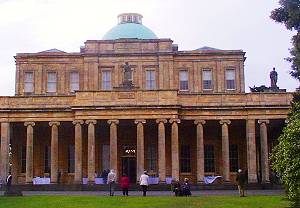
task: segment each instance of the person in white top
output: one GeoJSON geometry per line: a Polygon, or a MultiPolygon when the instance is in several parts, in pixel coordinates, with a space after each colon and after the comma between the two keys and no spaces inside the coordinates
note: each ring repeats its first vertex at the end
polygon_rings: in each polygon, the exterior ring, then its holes
{"type": "Polygon", "coordinates": [[[140,176],[140,180],[139,180],[141,188],[142,186],[143,196],[146,196],[147,189],[149,185],[149,177],[147,173],[147,171],[143,171],[145,172],[140,176]]]}
{"type": "Polygon", "coordinates": [[[110,171],[107,177],[107,183],[109,186],[109,188],[110,196],[114,196],[114,192],[116,180],[116,175],[113,169],[111,170],[110,171]]]}

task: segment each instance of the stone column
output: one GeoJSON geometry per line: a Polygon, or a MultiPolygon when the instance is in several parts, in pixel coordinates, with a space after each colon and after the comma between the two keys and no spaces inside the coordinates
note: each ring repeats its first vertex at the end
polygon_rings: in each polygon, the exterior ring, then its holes
{"type": "Polygon", "coordinates": [[[1,124],[1,162],[0,171],[1,175],[0,176],[3,181],[5,181],[9,171],[9,153],[10,135],[10,123],[8,122],[4,122],[2,123],[1,124]]]}
{"type": "Polygon", "coordinates": [[[146,122],[146,120],[139,119],[141,120],[134,120],[135,124],[137,124],[137,181],[139,181],[139,178],[145,169],[144,164],[144,129],[143,124],[147,123],[146,122]]]}
{"type": "Polygon", "coordinates": [[[73,123],[75,126],[75,170],[74,183],[81,184],[82,182],[82,124],[85,122],[82,120],[74,120],[73,123]]]}
{"type": "Polygon", "coordinates": [[[194,123],[195,124],[197,125],[197,133],[196,131],[197,137],[197,146],[196,144],[197,152],[197,182],[199,183],[203,183],[204,181],[204,140],[203,125],[207,122],[204,120],[195,120],[194,123]]]}
{"type": "Polygon", "coordinates": [[[57,183],[58,164],[58,127],[60,124],[60,122],[49,122],[49,126],[51,126],[51,183],[57,183]]]}
{"type": "Polygon", "coordinates": [[[225,182],[229,182],[230,180],[230,170],[229,153],[229,140],[228,125],[232,124],[230,120],[222,120],[219,122],[222,126],[222,157],[223,173],[223,177],[225,182]]]}
{"type": "Polygon", "coordinates": [[[269,183],[269,170],[268,151],[268,139],[267,128],[267,124],[269,124],[269,120],[258,120],[258,122],[260,125],[260,135],[261,153],[261,167],[262,183],[269,183]]]}
{"type": "Polygon", "coordinates": [[[95,120],[86,120],[86,124],[88,124],[88,183],[89,183],[93,184],[95,181],[95,124],[98,122],[95,120]]]}
{"type": "Polygon", "coordinates": [[[172,170],[172,178],[175,180],[179,180],[179,143],[178,128],[178,124],[181,122],[180,119],[171,119],[168,121],[172,124],[171,141],[171,148],[172,170]]]}
{"type": "Polygon", "coordinates": [[[117,135],[117,125],[119,124],[119,120],[108,120],[108,124],[110,124],[110,169],[114,169],[116,174],[118,174],[118,156],[117,152],[118,154],[117,135]]]}
{"type": "Polygon", "coordinates": [[[33,122],[25,122],[24,125],[25,126],[27,127],[27,135],[26,152],[26,175],[25,182],[28,183],[32,183],[33,175],[33,128],[35,125],[35,123],[33,122]]]}
{"type": "Polygon", "coordinates": [[[167,120],[165,119],[158,119],[157,118],[156,123],[158,123],[158,168],[159,182],[161,183],[165,183],[166,181],[166,159],[165,140],[165,123],[167,123],[167,120]]]}
{"type": "Polygon", "coordinates": [[[255,127],[255,119],[248,119],[246,122],[246,130],[247,148],[247,159],[248,177],[248,183],[257,183],[257,176],[256,157],[256,146],[255,127]]]}

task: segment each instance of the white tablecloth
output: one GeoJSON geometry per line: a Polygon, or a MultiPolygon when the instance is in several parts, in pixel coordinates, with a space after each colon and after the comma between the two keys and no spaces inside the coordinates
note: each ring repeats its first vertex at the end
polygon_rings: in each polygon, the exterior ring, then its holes
{"type": "Polygon", "coordinates": [[[166,180],[166,184],[171,184],[172,182],[172,177],[167,177],[166,180]]]}
{"type": "Polygon", "coordinates": [[[32,178],[34,179],[32,180],[34,185],[45,184],[50,184],[50,178],[46,178],[34,177],[36,178],[32,178]]]}
{"type": "Polygon", "coordinates": [[[221,176],[207,176],[205,177],[204,178],[204,183],[207,184],[212,184],[216,179],[221,178],[223,177],[221,176]]]}
{"type": "Polygon", "coordinates": [[[157,177],[149,177],[149,184],[158,184],[159,182],[159,178],[157,177]]]}
{"type": "MultiPolygon", "coordinates": [[[[95,178],[95,184],[104,184],[104,182],[103,178],[95,178]]],[[[88,178],[83,178],[82,181],[83,184],[87,184],[88,182],[88,178]]]]}

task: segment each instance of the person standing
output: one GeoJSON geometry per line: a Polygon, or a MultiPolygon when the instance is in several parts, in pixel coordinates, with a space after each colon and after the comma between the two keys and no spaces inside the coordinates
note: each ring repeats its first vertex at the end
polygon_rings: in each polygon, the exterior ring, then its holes
{"type": "Polygon", "coordinates": [[[110,196],[114,196],[115,185],[116,181],[116,175],[113,169],[112,168],[108,174],[107,179],[107,183],[109,186],[109,188],[110,196]]]}
{"type": "Polygon", "coordinates": [[[11,172],[9,172],[8,176],[6,178],[6,182],[7,192],[10,192],[11,188],[12,178],[11,172]]]}
{"type": "Polygon", "coordinates": [[[147,171],[143,171],[145,172],[140,176],[140,182],[139,180],[140,184],[141,188],[142,186],[143,196],[146,196],[147,189],[149,185],[149,177],[147,173],[147,171]]]}
{"type": "Polygon", "coordinates": [[[190,188],[189,179],[187,178],[185,178],[183,183],[182,186],[181,191],[182,189],[182,195],[185,196],[191,196],[192,195],[191,192],[190,188]]]}
{"type": "Polygon", "coordinates": [[[121,187],[123,192],[123,196],[128,196],[129,182],[129,178],[125,173],[121,179],[121,187]]]}
{"type": "Polygon", "coordinates": [[[246,180],[246,176],[245,175],[241,169],[239,169],[236,177],[236,181],[237,183],[240,196],[240,197],[244,197],[245,196],[244,193],[245,184],[246,180]]]}

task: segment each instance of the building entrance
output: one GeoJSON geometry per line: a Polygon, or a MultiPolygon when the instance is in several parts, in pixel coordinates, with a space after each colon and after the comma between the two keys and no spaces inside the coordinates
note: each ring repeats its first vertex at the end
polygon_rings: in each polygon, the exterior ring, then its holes
{"type": "Polygon", "coordinates": [[[136,157],[134,156],[126,156],[122,157],[122,177],[124,174],[127,175],[129,177],[130,183],[136,183],[136,157]]]}

